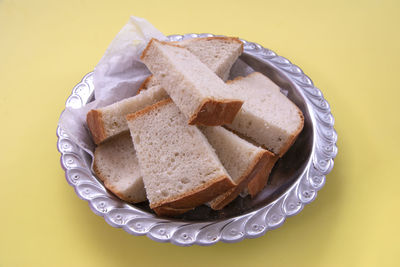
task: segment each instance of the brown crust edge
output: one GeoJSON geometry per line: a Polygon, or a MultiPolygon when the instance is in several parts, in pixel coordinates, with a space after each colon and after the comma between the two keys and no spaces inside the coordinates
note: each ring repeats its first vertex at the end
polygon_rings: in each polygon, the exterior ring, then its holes
{"type": "Polygon", "coordinates": [[[195,208],[182,209],[167,207],[155,207],[153,210],[155,211],[157,215],[162,216],[174,217],[178,215],[182,214],[190,210],[194,209],[195,208]]]}
{"type": "Polygon", "coordinates": [[[163,201],[158,203],[154,203],[149,206],[159,215],[169,215],[169,211],[174,215],[178,214],[183,213],[198,206],[207,202],[213,199],[217,196],[221,194],[234,187],[235,185],[229,177],[225,175],[223,175],[186,193],[173,199],[163,201]]]}
{"type": "Polygon", "coordinates": [[[146,90],[148,89],[148,85],[150,82],[153,76],[154,75],[149,75],[151,76],[148,76],[140,86],[138,89],[138,92],[137,90],[136,95],[140,94],[140,92],[144,91],[142,90],[146,90]]]}
{"type": "MultiPolygon", "coordinates": [[[[230,41],[239,43],[241,46],[241,53],[243,53],[243,43],[238,37],[218,36],[215,36],[211,37],[201,37],[183,40],[182,41],[162,42],[155,39],[154,40],[158,41],[158,42],[178,47],[185,48],[185,45],[184,47],[186,41],[190,42],[198,40],[216,40],[214,39],[223,40],[228,40],[230,41]]],[[[151,80],[153,76],[154,75],[149,75],[145,80],[140,86],[136,94],[138,94],[142,91],[148,89],[148,85],[151,80]]],[[[143,51],[142,55],[147,54],[147,52],[143,51]]],[[[151,41],[150,41],[148,45],[149,45],[151,41]]]]}
{"type": "Polygon", "coordinates": [[[216,198],[210,202],[211,208],[215,210],[219,210],[223,208],[237,197],[254,177],[265,169],[269,162],[268,161],[270,157],[270,151],[264,150],[258,153],[252,163],[245,172],[239,179],[237,183],[237,186],[221,195],[216,198]]]}
{"type": "MultiPolygon", "coordinates": [[[[165,201],[159,203],[155,203],[150,206],[158,215],[163,215],[172,216],[180,214],[185,212],[195,207],[211,200],[217,196],[230,189],[235,186],[235,185],[228,176],[224,175],[204,184],[193,190],[175,198],[165,201]]],[[[129,121],[134,120],[138,117],[143,115],[156,108],[167,104],[172,103],[172,99],[168,98],[168,99],[163,100],[134,113],[129,114],[125,117],[129,121]]]]}
{"type": "Polygon", "coordinates": [[[184,47],[180,46],[177,44],[169,42],[163,41],[159,41],[158,39],[152,38],[148,43],[144,50],[143,51],[140,57],[141,60],[143,61],[143,60],[147,55],[148,51],[153,44],[153,43],[157,43],[155,42],[162,44],[177,47],[184,49],[185,49],[184,47]]]}
{"type": "Polygon", "coordinates": [[[255,71],[251,73],[246,76],[238,76],[231,80],[226,81],[226,84],[231,84],[238,81],[248,77],[250,77],[254,75],[260,74],[264,76],[268,79],[270,79],[270,78],[260,72],[255,71]]]}
{"type": "MultiPolygon", "coordinates": [[[[197,109],[191,117],[188,123],[192,125],[217,126],[225,124],[230,124],[233,120],[237,113],[240,109],[244,101],[234,99],[230,100],[222,100],[204,99],[197,109]]],[[[146,57],[148,52],[150,48],[155,42],[166,45],[178,47],[184,49],[186,49],[176,44],[172,44],[168,42],[160,41],[156,39],[152,38],[144,50],[140,58],[142,61],[146,57]]]]}
{"type": "Polygon", "coordinates": [[[172,99],[170,98],[166,98],[168,99],[165,99],[155,103],[155,104],[145,107],[145,108],[133,113],[131,113],[127,115],[126,116],[127,121],[135,120],[137,117],[141,116],[158,107],[160,107],[167,104],[172,102],[172,99]]]}
{"type": "Polygon", "coordinates": [[[170,42],[170,43],[178,45],[185,45],[187,41],[188,42],[191,42],[197,40],[228,40],[230,41],[239,43],[241,46],[241,51],[243,54],[243,43],[238,37],[222,36],[212,36],[208,37],[200,37],[188,39],[180,41],[178,41],[170,42]]]}
{"type": "Polygon", "coordinates": [[[202,101],[198,108],[188,121],[188,124],[192,125],[215,126],[223,125],[232,123],[232,122],[243,104],[243,101],[239,100],[215,100],[207,98],[202,101]]]}
{"type": "Polygon", "coordinates": [[[254,198],[257,194],[263,190],[267,183],[272,169],[279,158],[278,156],[267,150],[266,157],[267,155],[267,164],[262,167],[264,168],[259,171],[249,182],[247,186],[248,191],[252,198],[254,198]]]}
{"type": "Polygon", "coordinates": [[[86,120],[87,124],[92,136],[93,140],[95,144],[99,144],[104,141],[107,137],[105,130],[104,123],[102,116],[101,110],[97,110],[93,109],[95,110],[91,110],[87,113],[86,120]]]}
{"type": "Polygon", "coordinates": [[[148,43],[144,50],[143,51],[140,57],[141,60],[143,61],[143,60],[147,55],[148,51],[153,43],[154,42],[159,40],[152,38],[148,43]]]}
{"type": "Polygon", "coordinates": [[[257,73],[255,72],[250,73],[248,76],[243,77],[245,76],[238,76],[231,80],[226,81],[226,84],[230,85],[231,84],[240,80],[253,74],[253,73],[257,73]]]}

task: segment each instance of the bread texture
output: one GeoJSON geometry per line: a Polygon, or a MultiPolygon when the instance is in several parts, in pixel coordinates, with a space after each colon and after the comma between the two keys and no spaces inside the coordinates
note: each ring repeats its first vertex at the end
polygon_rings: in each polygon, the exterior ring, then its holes
{"type": "Polygon", "coordinates": [[[155,79],[153,75],[149,75],[145,80],[140,86],[136,94],[137,95],[141,93],[143,91],[148,89],[149,88],[153,87],[157,87],[161,88],[161,86],[159,82],[155,79]]]}
{"type": "Polygon", "coordinates": [[[212,71],[194,55],[184,48],[165,42],[161,42],[153,38],[147,46],[142,55],[141,59],[173,100],[178,107],[188,119],[188,123],[194,125],[200,125],[213,126],[231,123],[244,102],[230,97],[230,91],[227,85],[212,71]]]}
{"type": "Polygon", "coordinates": [[[242,53],[243,51],[243,44],[238,38],[232,37],[206,37],[202,38],[198,38],[188,39],[175,43],[178,45],[185,48],[197,57],[202,62],[207,66],[218,76],[225,81],[228,79],[231,67],[242,53]]]}
{"type": "Polygon", "coordinates": [[[237,115],[232,123],[225,125],[229,128],[252,139],[256,142],[264,146],[270,151],[282,157],[294,142],[303,128],[304,122],[302,111],[284,95],[280,91],[279,87],[268,78],[261,73],[255,72],[245,77],[240,77],[232,81],[227,81],[231,89],[233,96],[244,101],[242,108],[237,115]]]}
{"type": "Polygon", "coordinates": [[[137,111],[168,97],[167,93],[159,86],[152,86],[151,89],[133,97],[125,99],[108,106],[88,112],[87,117],[87,124],[92,135],[93,139],[96,144],[100,144],[102,142],[115,135],[117,135],[128,130],[128,128],[125,117],[126,115],[137,111]]]}
{"type": "Polygon", "coordinates": [[[220,126],[214,127],[200,127],[201,130],[215,150],[220,160],[227,171],[237,186],[220,195],[209,203],[211,208],[217,210],[221,209],[235,199],[254,177],[261,173],[261,175],[266,176],[266,166],[270,165],[275,156],[270,152],[260,147],[258,147],[248,142],[226,129],[220,126]]]}
{"type": "MultiPolygon", "coordinates": [[[[193,54],[208,67],[218,76],[225,81],[228,79],[231,68],[243,51],[243,44],[237,37],[206,37],[202,38],[194,38],[176,42],[171,42],[188,50],[193,54]]],[[[153,75],[150,75],[142,84],[138,91],[139,92],[153,86],[160,85],[160,83],[155,79],[153,75]]]]}
{"type": "Polygon", "coordinates": [[[147,196],[151,207],[158,215],[175,215],[186,211],[211,200],[235,186],[234,183],[205,137],[198,128],[187,124],[186,118],[171,99],[166,99],[135,113],[127,115],[128,125],[137,154],[147,196]]]}
{"type": "Polygon", "coordinates": [[[93,169],[97,177],[104,183],[105,187],[115,194],[121,199],[131,203],[138,203],[146,200],[146,194],[144,188],[141,172],[131,138],[129,133],[125,133],[102,144],[95,149],[93,169]]]}
{"type": "MultiPolygon", "coordinates": [[[[87,123],[96,144],[100,143],[114,135],[116,135],[128,130],[125,120],[125,116],[138,110],[146,106],[154,103],[168,97],[167,93],[162,89],[160,83],[151,74],[142,84],[139,88],[137,95],[144,90],[151,88],[153,92],[139,98],[132,97],[102,108],[90,111],[87,116],[87,123]],[[148,102],[150,96],[154,96],[155,102],[148,102]]],[[[243,44],[238,38],[230,37],[208,37],[204,38],[195,38],[175,43],[186,48],[220,77],[226,79],[229,74],[230,69],[243,50],[243,44]]]]}

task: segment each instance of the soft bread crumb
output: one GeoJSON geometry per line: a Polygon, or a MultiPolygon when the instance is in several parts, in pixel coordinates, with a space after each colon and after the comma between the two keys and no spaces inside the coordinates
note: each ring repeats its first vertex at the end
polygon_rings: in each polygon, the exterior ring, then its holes
{"type": "Polygon", "coordinates": [[[184,48],[164,42],[152,39],[142,54],[141,58],[175,103],[192,124],[203,125],[220,125],[231,122],[233,118],[242,105],[242,101],[231,97],[227,85],[212,71],[194,55],[184,48]]]}
{"type": "Polygon", "coordinates": [[[122,199],[128,202],[135,203],[141,202],[146,200],[146,195],[140,170],[134,147],[129,133],[126,133],[110,140],[98,146],[95,151],[94,156],[94,169],[96,174],[104,183],[105,187],[122,199]]]}
{"type": "Polygon", "coordinates": [[[133,114],[127,116],[128,124],[134,145],[136,149],[140,164],[147,196],[150,202],[150,208],[156,208],[162,206],[166,206],[170,208],[185,209],[194,207],[210,200],[234,186],[233,182],[205,137],[197,127],[188,125],[185,117],[171,100],[167,99],[133,114]]]}
{"type": "Polygon", "coordinates": [[[232,95],[244,101],[242,108],[238,113],[232,123],[227,125],[227,127],[251,138],[258,143],[265,146],[267,149],[280,156],[284,154],[302,130],[304,122],[304,118],[299,108],[284,95],[280,91],[278,86],[265,76],[258,72],[254,72],[246,77],[241,77],[229,82],[228,83],[231,89],[232,95]]]}

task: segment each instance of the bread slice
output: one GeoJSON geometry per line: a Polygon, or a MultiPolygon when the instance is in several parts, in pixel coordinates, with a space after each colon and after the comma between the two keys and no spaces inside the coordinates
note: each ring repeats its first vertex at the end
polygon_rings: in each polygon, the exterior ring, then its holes
{"type": "Polygon", "coordinates": [[[87,117],[87,123],[95,143],[98,144],[115,135],[128,131],[128,128],[125,117],[128,114],[138,111],[163,99],[169,98],[166,92],[158,86],[153,86],[151,89],[147,90],[139,95],[120,101],[108,106],[88,112],[87,117]]]}
{"type": "Polygon", "coordinates": [[[245,77],[240,77],[232,81],[228,81],[232,92],[233,96],[244,101],[242,108],[237,115],[232,123],[227,125],[227,127],[254,140],[256,142],[264,146],[270,151],[282,157],[289,148],[294,142],[304,125],[304,118],[302,113],[299,108],[284,95],[280,91],[279,87],[261,73],[255,72],[245,77]]]}
{"type": "Polygon", "coordinates": [[[161,88],[161,84],[155,79],[153,75],[149,75],[140,86],[136,94],[137,95],[141,93],[143,91],[148,89],[152,87],[156,87],[161,88]]]}
{"type": "Polygon", "coordinates": [[[170,210],[184,212],[213,199],[224,192],[235,186],[231,178],[223,166],[206,138],[197,127],[188,125],[185,117],[171,99],[166,99],[135,113],[127,115],[128,125],[137,154],[150,207],[159,215],[170,215],[170,210]]]}
{"type": "Polygon", "coordinates": [[[262,191],[267,184],[270,174],[276,162],[279,158],[279,157],[270,152],[273,156],[269,156],[268,159],[267,163],[262,166],[259,172],[256,173],[251,179],[247,185],[247,191],[251,196],[252,198],[262,191]]]}
{"type": "Polygon", "coordinates": [[[202,38],[198,38],[188,39],[175,43],[178,45],[185,48],[197,57],[202,62],[207,66],[218,76],[225,81],[228,79],[231,67],[242,53],[243,51],[243,44],[238,38],[232,37],[206,37],[202,38]]]}
{"type": "MultiPolygon", "coordinates": [[[[125,118],[127,114],[135,112],[141,109],[145,106],[153,104],[168,97],[167,93],[161,89],[160,83],[151,75],[143,82],[138,91],[137,94],[146,89],[152,87],[152,93],[150,93],[138,98],[132,97],[113,104],[106,107],[90,111],[87,116],[87,122],[95,143],[98,144],[112,136],[128,130],[125,118]],[[154,101],[147,101],[154,96],[154,101]]],[[[179,42],[179,45],[189,49],[194,54],[205,64],[220,77],[229,75],[230,69],[243,50],[243,44],[238,38],[230,37],[208,37],[204,38],[194,38],[179,42]]]]}
{"type": "Polygon", "coordinates": [[[232,122],[236,114],[244,102],[237,99],[231,98],[228,86],[212,71],[194,55],[184,48],[165,42],[161,42],[153,38],[147,46],[142,54],[141,59],[187,118],[189,124],[213,126],[232,122]]]}
{"type": "Polygon", "coordinates": [[[264,177],[268,175],[266,171],[267,166],[272,165],[275,161],[276,156],[272,153],[260,147],[258,147],[246,141],[223,127],[217,126],[215,127],[201,127],[201,130],[215,150],[220,160],[225,168],[236,184],[236,186],[216,198],[209,203],[211,208],[217,210],[221,209],[235,199],[254,177],[261,173],[260,175],[264,177]]]}
{"type": "MultiPolygon", "coordinates": [[[[244,188],[248,185],[248,192],[254,197],[257,193],[263,189],[267,181],[269,173],[276,161],[277,157],[268,151],[252,144],[248,142],[222,127],[218,126],[214,127],[201,127],[201,130],[214,149],[221,162],[237,186],[220,195],[214,199],[209,203],[211,208],[217,210],[221,209],[235,199],[244,188]]],[[[95,151],[94,166],[95,173],[104,183],[108,189],[123,200],[132,203],[142,202],[146,200],[146,195],[135,150],[129,133],[126,132],[122,134],[114,137],[98,146],[95,151]]],[[[184,209],[174,209],[169,207],[159,208],[164,214],[173,215],[181,214],[191,209],[188,208],[184,209]]]]}
{"type": "MultiPolygon", "coordinates": [[[[172,43],[187,49],[209,68],[218,76],[225,81],[228,79],[232,65],[236,62],[237,58],[243,53],[243,43],[238,38],[232,37],[205,37],[203,38],[194,38],[172,43]]],[[[151,74],[142,84],[139,89],[138,94],[143,90],[151,87],[161,85],[151,74]]]]}
{"type": "Polygon", "coordinates": [[[138,161],[129,133],[125,133],[102,144],[95,149],[93,169],[97,177],[102,180],[106,188],[123,200],[132,203],[138,203],[146,200],[146,195],[138,161]]]}

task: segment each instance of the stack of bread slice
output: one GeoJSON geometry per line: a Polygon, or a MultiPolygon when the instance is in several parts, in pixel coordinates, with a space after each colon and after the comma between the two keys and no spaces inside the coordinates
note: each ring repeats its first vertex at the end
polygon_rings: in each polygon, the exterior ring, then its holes
{"type": "Polygon", "coordinates": [[[161,42],[154,39],[150,41],[141,58],[152,74],[142,85],[137,95],[105,107],[90,111],[87,116],[87,123],[94,141],[98,145],[95,151],[94,170],[98,178],[103,181],[105,186],[122,200],[132,203],[148,200],[150,207],[159,215],[173,216],[185,212],[205,203],[215,210],[222,209],[244,191],[254,197],[265,187],[270,173],[275,163],[291,146],[303,127],[303,116],[300,110],[284,95],[280,93],[278,86],[261,73],[253,73],[248,76],[225,82],[229,75],[230,69],[243,50],[243,44],[239,39],[228,37],[208,37],[191,39],[180,42],[161,42]]]}

